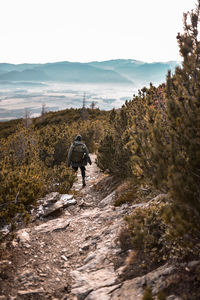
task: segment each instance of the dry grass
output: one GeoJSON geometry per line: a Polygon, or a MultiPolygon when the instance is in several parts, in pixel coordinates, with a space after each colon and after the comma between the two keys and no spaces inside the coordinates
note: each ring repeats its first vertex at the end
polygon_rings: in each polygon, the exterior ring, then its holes
{"type": "Polygon", "coordinates": [[[158,192],[154,190],[147,185],[144,186],[137,183],[130,179],[127,179],[124,181],[117,187],[116,192],[116,196],[114,206],[119,206],[125,203],[138,203],[147,202],[151,199],[156,196],[158,192]]]}

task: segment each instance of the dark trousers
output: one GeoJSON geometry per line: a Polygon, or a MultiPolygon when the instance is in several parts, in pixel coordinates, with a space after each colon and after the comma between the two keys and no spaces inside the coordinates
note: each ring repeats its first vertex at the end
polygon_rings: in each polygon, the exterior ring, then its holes
{"type": "MultiPolygon", "coordinates": [[[[82,166],[80,167],[83,180],[85,179],[85,169],[86,171],[85,166],[82,166]]],[[[78,167],[72,167],[76,173],[78,171],[78,167]]]]}

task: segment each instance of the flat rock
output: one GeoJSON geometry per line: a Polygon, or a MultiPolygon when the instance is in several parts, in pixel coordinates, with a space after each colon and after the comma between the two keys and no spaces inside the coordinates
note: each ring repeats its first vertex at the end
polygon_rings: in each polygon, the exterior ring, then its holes
{"type": "Polygon", "coordinates": [[[60,200],[59,200],[50,206],[46,207],[43,207],[43,217],[47,217],[54,213],[58,212],[64,208],[68,207],[72,205],[74,205],[78,202],[74,199],[73,200],[73,195],[68,195],[66,194],[61,196],[60,200]]]}
{"type": "Polygon", "coordinates": [[[75,283],[73,286],[72,290],[72,294],[76,295],[79,299],[86,299],[82,296],[86,297],[91,291],[94,291],[104,287],[107,287],[115,285],[116,283],[117,278],[114,272],[114,267],[109,267],[111,268],[106,268],[92,272],[89,273],[85,272],[85,273],[77,271],[72,271],[71,274],[75,281],[75,283]]]}
{"type": "Polygon", "coordinates": [[[86,300],[110,300],[111,298],[111,292],[115,290],[121,286],[119,285],[115,285],[113,286],[101,288],[95,291],[93,291],[90,293],[89,294],[85,299],[86,300]]]}
{"type": "Polygon", "coordinates": [[[17,232],[17,238],[19,239],[20,243],[25,244],[29,243],[31,239],[29,232],[30,234],[30,230],[27,228],[23,229],[22,229],[17,232]]]}
{"type": "Polygon", "coordinates": [[[109,205],[113,205],[113,203],[115,196],[116,192],[114,191],[102,200],[101,201],[99,204],[99,207],[104,207],[109,205]]]}
{"type": "Polygon", "coordinates": [[[126,282],[122,287],[114,291],[110,297],[109,300],[125,300],[123,299],[130,300],[142,300],[143,298],[144,293],[143,289],[136,289],[131,285],[130,285],[126,282]]]}
{"type": "Polygon", "coordinates": [[[61,201],[68,201],[73,199],[73,195],[69,194],[62,194],[60,198],[61,201]]]}
{"type": "Polygon", "coordinates": [[[39,201],[43,206],[47,206],[51,205],[57,201],[59,200],[60,196],[61,195],[57,192],[53,192],[47,195],[39,201]]]}
{"type": "Polygon", "coordinates": [[[143,298],[144,290],[144,286],[147,285],[151,287],[152,289],[153,294],[157,294],[158,293],[165,288],[167,288],[169,283],[168,282],[165,278],[166,277],[174,272],[175,268],[176,267],[170,266],[165,265],[141,277],[133,278],[135,279],[125,281],[122,285],[120,289],[118,289],[112,293],[112,297],[109,299],[114,300],[120,300],[124,299],[129,300],[135,299],[133,300],[142,300],[143,298]]]}
{"type": "Polygon", "coordinates": [[[51,220],[45,223],[34,227],[34,230],[41,233],[46,233],[56,231],[67,229],[65,228],[68,227],[70,223],[70,221],[65,218],[61,218],[57,219],[51,220]]]}

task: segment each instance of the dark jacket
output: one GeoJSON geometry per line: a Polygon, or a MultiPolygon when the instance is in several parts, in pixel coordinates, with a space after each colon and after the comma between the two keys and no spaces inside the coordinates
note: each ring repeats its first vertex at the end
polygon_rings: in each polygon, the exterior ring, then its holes
{"type": "Polygon", "coordinates": [[[89,152],[85,144],[84,144],[80,141],[75,140],[73,144],[70,147],[68,154],[68,167],[72,166],[73,167],[77,167],[86,166],[88,162],[91,166],[92,163],[89,155],[89,152]],[[71,157],[73,149],[74,144],[84,145],[85,149],[85,155],[84,159],[81,163],[73,162],[71,161],[71,157]]]}

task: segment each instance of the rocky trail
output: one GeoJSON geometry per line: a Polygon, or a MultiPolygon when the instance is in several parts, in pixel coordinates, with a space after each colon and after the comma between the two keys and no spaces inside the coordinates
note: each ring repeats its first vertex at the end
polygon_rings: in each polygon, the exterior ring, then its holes
{"type": "MultiPolygon", "coordinates": [[[[1,276],[0,283],[0,300],[7,299],[41,299],[92,300],[100,300],[135,299],[141,300],[146,283],[155,291],[167,286],[164,278],[174,272],[174,267],[166,265],[144,276],[122,282],[119,276],[124,267],[116,264],[116,257],[120,256],[121,251],[117,236],[123,225],[123,216],[133,209],[127,204],[115,209],[113,202],[115,194],[114,183],[111,178],[101,174],[95,163],[95,155],[91,155],[93,164],[87,167],[86,187],[82,189],[80,172],[78,176],[78,181],[73,185],[73,195],[60,195],[56,193],[52,193],[40,200],[41,204],[38,210],[33,213],[33,218],[28,226],[18,231],[12,243],[13,256],[0,262],[1,272],[6,269],[5,276],[1,276]]],[[[171,296],[171,300],[180,298],[171,296]]]]}
{"type": "Polygon", "coordinates": [[[111,204],[114,193],[102,199],[101,191],[95,191],[95,185],[104,178],[98,169],[95,163],[95,156],[92,155],[93,164],[87,167],[86,188],[82,188],[80,171],[78,174],[78,181],[74,184],[73,188],[75,196],[69,194],[67,200],[68,204],[65,208],[61,205],[62,210],[60,213],[58,204],[65,194],[61,197],[56,193],[52,193],[40,201],[52,204],[46,207],[45,211],[41,205],[35,216],[45,216],[45,218],[37,218],[26,227],[18,231],[16,237],[12,243],[15,250],[15,254],[13,260],[7,261],[9,269],[9,264],[15,264],[15,268],[16,272],[11,274],[1,282],[1,291],[2,295],[0,299],[102,299],[94,295],[98,290],[103,288],[110,292],[118,287],[117,282],[117,278],[112,261],[113,257],[121,250],[116,247],[115,240],[117,236],[120,226],[122,212],[115,210],[111,204]]]}

